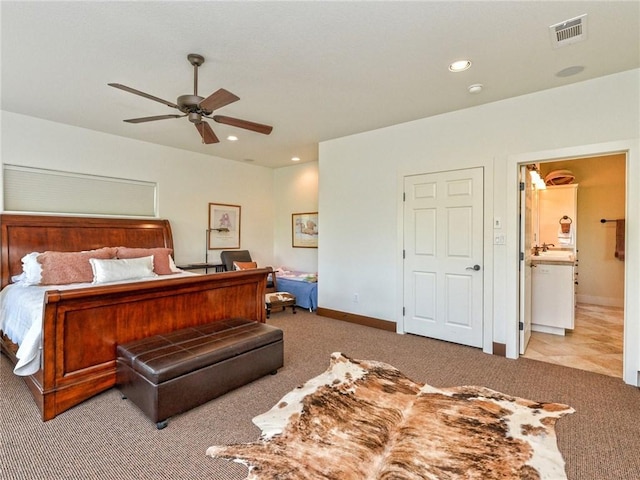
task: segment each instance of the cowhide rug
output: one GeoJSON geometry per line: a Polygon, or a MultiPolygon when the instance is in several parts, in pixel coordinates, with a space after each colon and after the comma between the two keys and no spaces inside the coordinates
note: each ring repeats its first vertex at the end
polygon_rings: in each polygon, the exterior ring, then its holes
{"type": "Polygon", "coordinates": [[[252,419],[263,433],[256,443],[208,447],[207,455],[239,462],[249,467],[248,480],[298,479],[333,479],[338,480],[393,479],[565,479],[564,461],[557,448],[554,426],[558,418],[574,411],[570,406],[553,403],[539,403],[503,394],[483,387],[467,386],[440,389],[412,381],[395,368],[382,362],[353,360],[339,353],[333,353],[329,370],[289,393],[269,411],[252,419]]]}

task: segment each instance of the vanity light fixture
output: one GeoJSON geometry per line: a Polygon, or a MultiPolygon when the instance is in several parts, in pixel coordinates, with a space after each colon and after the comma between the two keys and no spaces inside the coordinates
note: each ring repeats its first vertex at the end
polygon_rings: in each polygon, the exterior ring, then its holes
{"type": "Polygon", "coordinates": [[[234,142],[238,140],[238,137],[234,135],[229,135],[227,138],[227,140],[234,142]]]}
{"type": "Polygon", "coordinates": [[[542,179],[538,170],[536,166],[534,165],[529,165],[528,167],[531,178],[532,181],[536,189],[541,190],[546,189],[546,185],[544,180],[542,179]]]}
{"type": "Polygon", "coordinates": [[[300,158],[296,156],[295,156],[291,158],[291,161],[295,162],[299,162],[300,160],[300,158]]]}
{"type": "Polygon", "coordinates": [[[471,66],[471,61],[467,60],[460,60],[452,62],[449,66],[449,70],[452,72],[456,73],[464,71],[470,68],[471,66]]]}

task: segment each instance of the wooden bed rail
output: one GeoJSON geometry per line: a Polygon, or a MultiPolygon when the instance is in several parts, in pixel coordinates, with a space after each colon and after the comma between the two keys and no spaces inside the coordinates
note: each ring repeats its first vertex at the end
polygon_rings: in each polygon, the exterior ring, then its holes
{"type": "Polygon", "coordinates": [[[31,377],[32,387],[41,399],[42,420],[47,420],[90,397],[115,386],[116,344],[228,318],[244,318],[265,322],[264,299],[268,270],[260,269],[252,271],[233,272],[145,282],[150,285],[131,284],[128,288],[120,284],[116,288],[98,287],[81,290],[51,291],[46,294],[44,319],[42,361],[48,368],[31,377]]]}

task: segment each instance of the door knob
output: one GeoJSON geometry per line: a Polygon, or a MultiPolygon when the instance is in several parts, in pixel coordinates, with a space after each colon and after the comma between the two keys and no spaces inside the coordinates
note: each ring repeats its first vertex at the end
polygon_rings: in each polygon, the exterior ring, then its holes
{"type": "Polygon", "coordinates": [[[477,264],[471,267],[466,267],[466,270],[471,270],[478,271],[482,268],[477,264]]]}

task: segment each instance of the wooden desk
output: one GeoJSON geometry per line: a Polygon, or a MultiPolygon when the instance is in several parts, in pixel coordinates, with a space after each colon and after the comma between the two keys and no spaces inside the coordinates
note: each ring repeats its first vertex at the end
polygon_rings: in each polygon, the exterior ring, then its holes
{"type": "Polygon", "coordinates": [[[224,272],[225,268],[223,264],[201,263],[192,263],[194,264],[178,265],[177,268],[184,270],[205,270],[205,273],[209,273],[210,268],[215,272],[224,272]]]}

